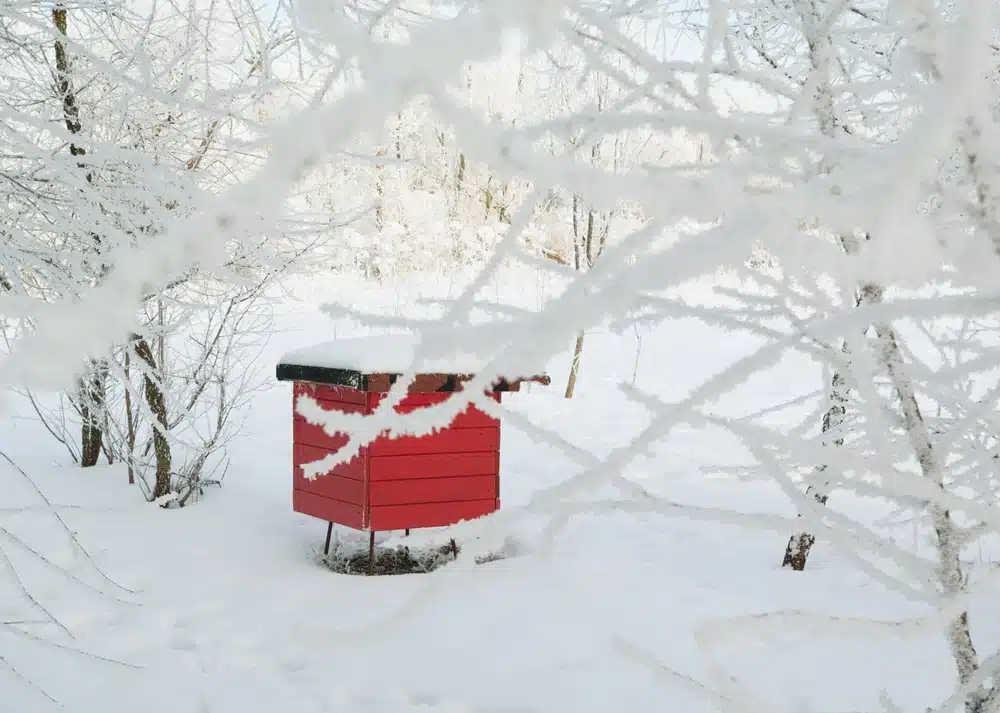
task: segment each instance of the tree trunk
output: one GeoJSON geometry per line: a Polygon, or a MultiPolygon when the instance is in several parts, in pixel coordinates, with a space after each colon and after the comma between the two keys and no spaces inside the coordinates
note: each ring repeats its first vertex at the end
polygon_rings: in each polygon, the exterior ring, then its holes
{"type": "Polygon", "coordinates": [[[465,176],[466,172],[466,157],[464,152],[459,152],[458,165],[456,175],[456,192],[457,196],[461,196],[464,189],[465,176]]]}
{"type": "Polygon", "coordinates": [[[128,481],[130,485],[135,484],[135,453],[136,431],[136,418],[133,414],[130,374],[131,360],[131,350],[126,348],[124,360],[124,374],[125,390],[124,395],[127,426],[127,455],[128,481]]]}
{"type": "MultiPolygon", "coordinates": [[[[830,19],[820,8],[815,0],[799,0],[795,5],[802,22],[802,26],[809,48],[809,57],[815,79],[813,112],[817,120],[820,134],[831,139],[836,137],[844,131],[837,118],[834,103],[832,58],[835,54],[829,32],[830,25],[824,21],[830,19]]],[[[846,382],[839,370],[833,376],[829,393],[830,404],[823,420],[823,434],[832,429],[839,430],[843,422],[848,394],[846,382]]],[[[809,533],[803,532],[791,537],[786,548],[782,566],[798,571],[803,570],[816,537],[809,533]]],[[[812,495],[818,503],[825,505],[829,496],[829,488],[826,480],[817,488],[808,488],[807,495],[812,495]]],[[[840,236],[841,245],[848,254],[857,251],[858,245],[852,238],[840,236]]],[[[839,446],[843,444],[843,438],[839,436],[828,444],[839,446]]],[[[817,473],[824,473],[828,467],[824,464],[819,466],[817,473]]],[[[821,161],[820,167],[823,172],[828,171],[830,167],[821,161]]],[[[841,350],[847,352],[846,339],[841,350]]]]}
{"type": "MultiPolygon", "coordinates": [[[[592,207],[588,209],[586,233],[585,238],[585,252],[588,268],[594,267],[593,266],[596,255],[594,253],[594,241],[595,219],[594,210],[592,207]]],[[[596,167],[600,161],[600,141],[591,146],[591,164],[596,167]]],[[[599,95],[598,110],[600,110],[601,101],[599,95]]]]}
{"type": "Polygon", "coordinates": [[[91,360],[87,365],[85,373],[78,381],[78,391],[77,396],[81,417],[81,467],[91,467],[97,464],[103,445],[103,428],[105,423],[106,385],[108,366],[104,360],[91,360]]]}
{"type": "Polygon", "coordinates": [[[574,355],[565,393],[565,398],[568,399],[572,398],[574,394],[581,360],[584,341],[584,332],[580,332],[577,337],[574,351],[574,355]]]}
{"type": "Polygon", "coordinates": [[[585,239],[585,252],[588,269],[593,267],[594,259],[593,249],[594,225],[595,218],[593,209],[588,209],[585,239]]]}
{"type": "MultiPolygon", "coordinates": [[[[823,445],[827,447],[832,446],[842,446],[844,442],[843,436],[840,430],[845,419],[849,390],[843,374],[839,370],[834,372],[828,394],[829,405],[822,421],[823,445]],[[831,430],[837,434],[831,441],[825,437],[831,430]]],[[[803,571],[815,540],[815,536],[807,532],[801,532],[789,538],[781,567],[789,567],[796,571],[803,571]]],[[[818,484],[810,485],[806,492],[807,496],[811,495],[818,504],[826,505],[829,495],[829,483],[826,479],[818,484]]],[[[821,464],[814,474],[820,476],[827,471],[828,464],[821,464]]],[[[846,341],[841,345],[842,352],[847,353],[846,341]]]]}
{"type": "Polygon", "coordinates": [[[572,200],[572,219],[574,258],[574,269],[578,271],[582,270],[581,238],[580,236],[579,213],[581,204],[581,200],[579,194],[574,194],[572,200]]]}
{"type": "MultiPolygon", "coordinates": [[[[890,378],[903,414],[903,423],[923,475],[944,491],[943,470],[933,446],[927,426],[923,419],[911,381],[904,373],[904,362],[893,327],[878,323],[875,328],[880,344],[882,361],[890,378]]],[[[930,509],[938,553],[938,574],[943,593],[948,598],[958,597],[966,588],[960,560],[961,537],[948,509],[931,501],[930,509]]],[[[949,644],[960,682],[965,686],[979,670],[978,656],[971,638],[967,612],[963,611],[949,622],[947,630],[949,644]]],[[[981,687],[967,697],[966,710],[970,713],[977,713],[982,706],[983,694],[981,687]]],[[[878,290],[878,302],[881,297],[881,288],[867,288],[878,290]]]]}
{"type": "MultiPolygon", "coordinates": [[[[375,225],[377,232],[382,233],[385,223],[385,167],[381,160],[376,162],[375,167],[375,183],[376,193],[378,197],[375,209],[375,225]]],[[[376,153],[376,157],[380,159],[385,156],[385,149],[379,149],[376,153]]]]}
{"type": "MultiPolygon", "coordinates": [[[[887,373],[900,404],[904,428],[923,475],[944,492],[944,469],[932,442],[930,432],[922,416],[912,381],[905,373],[905,362],[894,330],[890,324],[875,324],[875,330],[879,343],[879,358],[887,373]]],[[[965,590],[965,581],[960,560],[962,536],[947,508],[931,500],[929,507],[936,539],[939,583],[947,600],[959,597],[965,590]]],[[[947,627],[947,638],[960,683],[967,686],[979,670],[978,655],[971,638],[968,613],[963,611],[950,620],[947,627]]],[[[996,706],[999,688],[995,686],[988,692],[980,685],[967,694],[965,705],[966,713],[981,713],[996,706]]],[[[869,284],[862,287],[862,300],[874,304],[881,303],[884,291],[879,285],[869,284]]]]}
{"type": "MultiPolygon", "coordinates": [[[[71,80],[70,60],[64,42],[60,39],[56,39],[54,43],[56,78],[56,88],[62,104],[63,119],[67,129],[72,135],[79,135],[82,130],[76,93],[71,80]]],[[[52,11],[53,22],[59,34],[63,37],[68,37],[68,22],[67,11],[63,5],[57,5],[52,11]]],[[[70,152],[72,156],[83,156],[87,152],[75,143],[71,143],[70,152]]],[[[86,179],[91,180],[89,173],[86,179]]]]}
{"type": "Polygon", "coordinates": [[[156,463],[156,482],[151,496],[155,499],[167,495],[171,489],[171,476],[172,458],[169,440],[167,436],[168,422],[165,398],[161,386],[156,380],[157,366],[151,349],[144,337],[134,336],[134,352],[146,365],[144,377],[144,394],[147,404],[155,419],[153,440],[156,463]]]}
{"type": "MultiPolygon", "coordinates": [[[[80,407],[82,421],[81,428],[81,467],[95,466],[102,450],[105,407],[105,386],[108,367],[106,362],[101,360],[88,363],[84,374],[78,382],[77,397],[80,407]]],[[[63,120],[67,130],[75,138],[82,133],[78,99],[72,80],[71,63],[65,43],[61,38],[68,38],[68,17],[66,8],[60,4],[52,9],[52,21],[59,35],[54,43],[56,89],[61,106],[63,120]]],[[[83,157],[87,151],[74,140],[69,147],[71,156],[83,157]]],[[[95,251],[100,253],[100,239],[95,235],[91,235],[95,251]]],[[[85,178],[89,184],[93,182],[93,175],[88,171],[85,178]]],[[[85,164],[79,163],[81,169],[85,169],[85,164]]]]}
{"type": "Polygon", "coordinates": [[[484,219],[489,220],[493,207],[494,198],[493,189],[493,177],[489,175],[484,191],[484,219]]]}

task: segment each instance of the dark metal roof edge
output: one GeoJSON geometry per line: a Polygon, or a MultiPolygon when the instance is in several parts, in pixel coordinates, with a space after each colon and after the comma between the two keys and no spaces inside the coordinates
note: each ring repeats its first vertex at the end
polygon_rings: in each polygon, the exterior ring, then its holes
{"type": "MultiPolygon", "coordinates": [[[[369,391],[369,375],[358,370],[279,363],[276,368],[276,380],[281,381],[302,381],[337,386],[342,386],[363,391],[369,391]]],[[[506,392],[511,390],[510,383],[522,380],[501,378],[494,384],[492,391],[497,392],[506,392]]],[[[524,377],[525,380],[544,378],[543,384],[548,382],[548,376],[543,374],[530,377],[524,377]]],[[[401,374],[387,373],[391,381],[395,381],[401,374]]],[[[454,384],[447,390],[454,390],[454,384]]]]}

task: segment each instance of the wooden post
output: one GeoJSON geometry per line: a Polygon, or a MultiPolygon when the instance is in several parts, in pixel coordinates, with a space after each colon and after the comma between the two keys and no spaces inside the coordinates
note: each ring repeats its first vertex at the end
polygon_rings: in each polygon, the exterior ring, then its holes
{"type": "Polygon", "coordinates": [[[374,557],[375,537],[375,533],[373,530],[370,534],[369,548],[368,569],[368,575],[371,576],[374,574],[374,557]]]}

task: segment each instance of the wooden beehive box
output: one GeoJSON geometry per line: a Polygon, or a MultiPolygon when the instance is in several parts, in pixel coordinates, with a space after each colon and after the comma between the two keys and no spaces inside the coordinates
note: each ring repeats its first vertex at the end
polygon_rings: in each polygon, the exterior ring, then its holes
{"type": "MultiPolygon", "coordinates": [[[[447,427],[428,436],[390,438],[383,435],[365,447],[352,460],[312,479],[304,477],[301,466],[316,461],[346,445],[348,434],[331,435],[293,411],[293,510],[354,529],[370,532],[446,526],[492,513],[500,507],[501,422],[471,405],[447,427]]],[[[293,403],[302,395],[310,395],[325,408],[348,413],[373,414],[399,372],[348,366],[369,361],[374,349],[397,354],[395,362],[384,353],[375,361],[390,365],[407,358],[412,349],[408,341],[395,338],[359,338],[320,345],[284,356],[277,368],[277,379],[294,382],[293,403]]],[[[396,411],[409,412],[446,400],[472,376],[467,373],[420,373],[396,411]]],[[[519,390],[523,380],[549,382],[546,376],[533,376],[526,379],[500,379],[488,395],[499,402],[503,393],[519,390]]]]}

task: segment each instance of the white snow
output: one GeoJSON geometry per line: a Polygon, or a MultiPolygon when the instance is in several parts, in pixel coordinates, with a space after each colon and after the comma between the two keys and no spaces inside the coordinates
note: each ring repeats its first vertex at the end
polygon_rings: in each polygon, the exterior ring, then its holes
{"type": "MultiPolygon", "coordinates": [[[[504,424],[501,462],[502,518],[472,541],[464,529],[413,532],[410,542],[442,542],[454,534],[470,552],[504,548],[515,556],[480,566],[463,559],[431,575],[370,578],[335,575],[315,563],[326,526],[291,510],[291,386],[277,383],[252,401],[246,431],[232,447],[233,464],[222,489],[209,489],[195,506],[166,512],[143,502],[119,465],[82,472],[66,464],[26,408],[3,424],[3,446],[54,504],[48,507],[19,475],[0,460],[6,498],[0,513],[0,546],[36,599],[76,637],[42,621],[22,629],[68,648],[59,649],[1,628],[3,708],[12,711],[54,711],[48,694],[76,713],[104,713],[110,708],[157,713],[367,713],[679,711],[701,713],[716,709],[670,673],[731,686],[730,675],[788,707],[759,710],[877,711],[882,690],[904,711],[949,692],[953,669],[938,634],[930,629],[905,638],[807,638],[724,625],[709,638],[705,627],[720,617],[751,617],[781,611],[896,620],[924,610],[873,582],[821,539],[803,574],[778,568],[788,531],[762,531],[698,518],[687,506],[778,516],[795,514],[775,484],[739,482],[723,470],[751,459],[737,439],[709,426],[679,427],[620,475],[677,505],[677,510],[638,513],[616,507],[613,492],[570,498],[578,514],[550,533],[547,512],[521,510],[537,493],[568,480],[580,467],[555,448],[538,442],[511,417],[504,424]],[[101,578],[54,519],[57,513],[101,567],[127,591],[101,578]],[[17,540],[69,570],[73,578],[55,575],[17,540]]],[[[630,439],[650,418],[642,406],[627,400],[615,385],[632,377],[637,339],[600,330],[588,334],[576,398],[565,401],[559,388],[529,388],[504,400],[517,416],[554,430],[567,441],[601,458],[630,439]]],[[[675,320],[644,332],[637,373],[642,385],[665,399],[676,399],[750,350],[748,339],[693,320],[675,320]]],[[[720,411],[764,408],[819,377],[816,365],[792,355],[719,400],[720,411]]],[[[312,307],[322,296],[316,287],[307,304],[290,302],[282,310],[283,329],[263,358],[269,360],[331,324],[312,307]]],[[[395,291],[345,280],[336,287],[354,303],[389,313],[422,290],[395,291]]],[[[6,587],[0,605],[2,621],[46,619],[15,587],[6,587]]],[[[875,527],[888,509],[878,502],[837,494],[837,509],[875,527]]],[[[972,616],[990,631],[997,629],[994,603],[973,599],[972,616]]],[[[569,369],[571,343],[547,369],[559,384],[569,369]]],[[[397,338],[337,339],[345,349],[398,342],[397,338]]],[[[395,369],[397,356],[377,352],[365,368],[395,369]]],[[[531,284],[504,289],[531,302],[531,284]]],[[[332,326],[339,335],[358,331],[346,319],[332,326]]],[[[361,542],[362,535],[338,528],[337,538],[361,542]]],[[[350,351],[340,351],[324,364],[343,364],[350,351]]],[[[1000,552],[983,550],[981,561],[995,561],[1000,552]]],[[[902,541],[911,536],[905,526],[895,534],[902,541]]]]}
{"type": "MultiPolygon", "coordinates": [[[[488,364],[488,359],[474,353],[453,351],[446,356],[435,356],[415,361],[419,343],[416,335],[408,333],[396,333],[359,337],[343,337],[291,351],[280,358],[281,364],[351,370],[363,373],[403,373],[417,365],[422,373],[476,374],[488,364]]],[[[504,375],[512,378],[539,375],[544,369],[528,370],[518,367],[502,367],[498,370],[509,372],[504,375]]]]}

